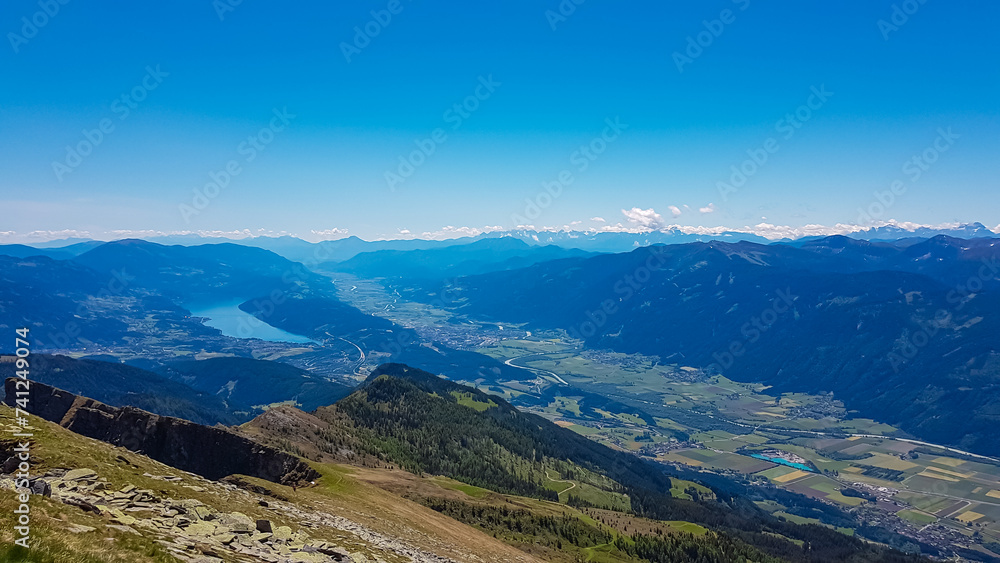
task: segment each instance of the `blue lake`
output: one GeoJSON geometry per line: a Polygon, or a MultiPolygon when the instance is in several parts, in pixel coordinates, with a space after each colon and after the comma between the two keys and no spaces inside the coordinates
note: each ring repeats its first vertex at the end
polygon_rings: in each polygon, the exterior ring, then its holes
{"type": "Polygon", "coordinates": [[[207,318],[206,325],[220,330],[224,335],[237,338],[255,338],[263,340],[278,342],[305,343],[313,343],[314,341],[306,337],[294,334],[272,326],[238,308],[241,301],[236,301],[230,303],[198,306],[194,305],[187,306],[193,316],[207,318]]]}
{"type": "Polygon", "coordinates": [[[771,458],[758,454],[751,454],[750,457],[795,468],[804,471],[813,472],[813,469],[806,465],[789,461],[782,458],[771,458]]]}

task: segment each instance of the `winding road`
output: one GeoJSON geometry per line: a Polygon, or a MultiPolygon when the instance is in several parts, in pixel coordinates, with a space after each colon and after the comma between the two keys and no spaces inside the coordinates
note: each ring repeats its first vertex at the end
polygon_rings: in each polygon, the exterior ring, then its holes
{"type": "Polygon", "coordinates": [[[366,360],[366,354],[360,346],[353,342],[342,337],[335,337],[328,332],[324,333],[331,338],[345,342],[353,346],[359,351],[360,357],[357,364],[354,369],[354,375],[365,375],[359,372],[359,370],[364,364],[366,360]]]}
{"type": "Polygon", "coordinates": [[[572,481],[566,480],[562,480],[552,479],[548,474],[547,468],[544,473],[546,478],[550,481],[560,483],[569,483],[571,486],[556,494],[560,495],[567,492],[571,490],[577,486],[577,483],[572,481]]]}

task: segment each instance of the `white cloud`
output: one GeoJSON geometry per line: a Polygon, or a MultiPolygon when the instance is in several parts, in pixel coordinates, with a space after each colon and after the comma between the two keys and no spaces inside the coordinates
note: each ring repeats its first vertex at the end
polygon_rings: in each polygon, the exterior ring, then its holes
{"type": "Polygon", "coordinates": [[[11,241],[24,242],[44,242],[54,240],[72,238],[92,238],[91,232],[87,231],[67,229],[65,230],[37,230],[26,233],[20,235],[13,231],[8,231],[5,235],[9,234],[11,241]]]}
{"type": "Polygon", "coordinates": [[[715,208],[714,203],[709,203],[707,206],[699,208],[699,212],[703,214],[707,214],[712,213],[716,211],[716,206],[715,208]]]}
{"type": "MultiPolygon", "coordinates": [[[[716,235],[726,232],[754,234],[771,240],[799,238],[809,236],[847,235],[881,227],[891,227],[912,232],[922,228],[942,230],[961,228],[963,223],[944,223],[935,225],[891,220],[862,225],[848,224],[823,225],[811,224],[796,227],[771,224],[763,221],[755,225],[742,227],[666,224],[662,217],[652,209],[633,208],[621,211],[628,221],[610,224],[600,217],[592,217],[591,221],[603,224],[585,229],[588,233],[619,232],[640,233],[655,230],[674,230],[685,234],[716,235]]],[[[71,238],[82,238],[106,241],[127,238],[154,238],[170,236],[186,236],[210,238],[224,238],[236,240],[263,237],[298,236],[293,233],[259,228],[230,230],[183,230],[171,231],[149,230],[114,230],[95,232],[80,230],[39,230],[27,232],[0,231],[0,244],[24,243],[31,244],[71,238]]],[[[438,240],[477,236],[486,233],[510,231],[502,226],[466,227],[447,226],[435,231],[427,231],[416,235],[406,228],[389,235],[379,235],[378,239],[420,238],[438,240]]],[[[341,238],[348,234],[348,229],[333,228],[310,231],[311,236],[299,237],[312,242],[341,238]]],[[[550,226],[519,225],[514,230],[548,232],[580,230],[578,220],[560,227],[550,226]]],[[[1000,234],[1000,224],[991,231],[1000,234]]]]}
{"type": "Polygon", "coordinates": [[[681,209],[676,206],[672,205],[671,205],[667,207],[671,212],[674,217],[679,217],[682,213],[681,209]]]}
{"type": "MultiPolygon", "coordinates": [[[[754,234],[770,240],[791,239],[813,236],[847,235],[879,227],[893,227],[912,232],[922,228],[943,230],[959,228],[963,223],[945,223],[932,225],[891,220],[864,225],[844,224],[839,223],[831,226],[812,224],[798,227],[775,225],[764,222],[751,226],[736,227],[726,226],[682,225],[676,224],[664,225],[658,230],[667,231],[673,230],[686,234],[713,236],[728,232],[733,233],[754,234]]],[[[647,232],[651,230],[640,221],[630,219],[628,224],[605,225],[598,229],[591,229],[591,232],[621,232],[636,233],[647,232]]],[[[640,217],[632,212],[623,212],[628,217],[633,216],[640,217]]],[[[641,216],[652,210],[638,210],[641,216]]],[[[994,232],[1000,232],[1000,225],[998,225],[994,232]]]]}
{"type": "Polygon", "coordinates": [[[436,240],[443,240],[466,237],[474,237],[486,233],[504,231],[504,227],[500,226],[485,226],[481,228],[469,227],[461,227],[447,226],[437,231],[426,231],[421,234],[421,238],[436,240]]]}
{"type": "Polygon", "coordinates": [[[657,213],[652,208],[644,210],[634,206],[631,210],[622,209],[621,211],[631,225],[637,226],[641,230],[657,230],[664,227],[665,223],[661,215],[657,213]]]}
{"type": "Polygon", "coordinates": [[[314,242],[328,240],[333,240],[343,238],[348,235],[348,229],[332,228],[331,229],[321,230],[311,230],[311,240],[314,242]]]}

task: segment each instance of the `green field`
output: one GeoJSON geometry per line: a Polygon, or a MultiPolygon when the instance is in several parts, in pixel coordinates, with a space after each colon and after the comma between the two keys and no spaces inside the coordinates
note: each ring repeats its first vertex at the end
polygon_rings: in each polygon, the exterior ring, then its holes
{"type": "Polygon", "coordinates": [[[466,406],[475,410],[478,412],[482,412],[487,410],[492,407],[497,407],[496,403],[492,401],[486,402],[478,401],[473,398],[471,393],[460,393],[456,391],[451,393],[460,405],[466,406]]]}
{"type": "Polygon", "coordinates": [[[937,521],[937,518],[926,513],[914,510],[903,510],[896,514],[900,517],[916,524],[929,524],[937,521]]]}
{"type": "MultiPolygon", "coordinates": [[[[626,408],[585,410],[579,396],[560,396],[537,411],[586,436],[622,450],[642,452],[657,460],[711,470],[740,472],[802,494],[849,508],[865,503],[864,499],[840,494],[840,489],[859,483],[885,488],[892,501],[905,504],[900,517],[909,522],[923,525],[939,511],[952,512],[948,525],[963,529],[973,526],[987,534],[1000,532],[1000,466],[960,460],[943,451],[938,455],[912,455],[916,445],[889,438],[899,430],[875,420],[851,418],[839,403],[828,398],[796,393],[774,396],[762,385],[737,382],[718,376],[707,377],[687,366],[659,364],[655,358],[617,353],[584,351],[554,335],[538,338],[510,340],[479,350],[501,360],[519,357],[518,364],[555,373],[578,389],[612,397],[626,408]],[[820,475],[798,475],[791,469],[751,458],[738,452],[775,448],[800,456],[819,468],[820,475]],[[656,448],[684,435],[700,447],[686,447],[659,453],[656,448]],[[642,409],[657,425],[648,425],[633,409],[642,409]],[[847,437],[852,434],[880,435],[886,438],[847,437]],[[972,504],[967,507],[954,498],[965,499],[972,504]]],[[[560,385],[548,388],[558,393],[560,385]]]]}

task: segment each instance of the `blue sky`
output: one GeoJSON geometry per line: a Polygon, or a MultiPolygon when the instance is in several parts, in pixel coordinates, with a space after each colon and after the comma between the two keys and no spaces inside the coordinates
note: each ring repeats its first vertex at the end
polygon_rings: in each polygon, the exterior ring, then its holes
{"type": "Polygon", "coordinates": [[[1000,46],[993,28],[1000,11],[996,2],[892,1],[815,2],[726,0],[695,2],[510,1],[474,3],[410,0],[339,3],[191,2],[149,3],[10,0],[0,7],[0,26],[7,39],[0,49],[0,126],[2,231],[79,231],[95,235],[112,231],[255,230],[300,234],[346,231],[367,238],[440,231],[444,227],[516,226],[592,228],[680,225],[807,225],[892,220],[932,224],[973,221],[1000,224],[1000,46]],[[733,166],[752,172],[734,191],[733,166]],[[934,160],[908,165],[919,154],[934,160]]]}

